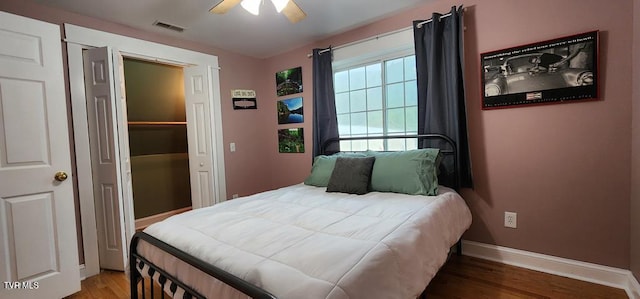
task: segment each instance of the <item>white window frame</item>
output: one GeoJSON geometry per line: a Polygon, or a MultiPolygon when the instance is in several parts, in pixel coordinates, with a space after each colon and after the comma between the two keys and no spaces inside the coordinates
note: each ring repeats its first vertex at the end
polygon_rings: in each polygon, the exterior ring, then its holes
{"type": "MultiPolygon", "coordinates": [[[[406,28],[372,37],[358,41],[339,47],[333,51],[333,77],[338,72],[367,65],[378,62],[382,64],[382,74],[385,75],[385,61],[391,60],[408,56],[415,55],[414,42],[412,27],[406,28]]],[[[386,83],[384,79],[381,85],[383,96],[383,119],[384,127],[386,128],[386,83]]],[[[384,140],[383,146],[385,150],[388,148],[388,140],[384,140]]],[[[384,135],[388,135],[385,129],[384,135]]]]}

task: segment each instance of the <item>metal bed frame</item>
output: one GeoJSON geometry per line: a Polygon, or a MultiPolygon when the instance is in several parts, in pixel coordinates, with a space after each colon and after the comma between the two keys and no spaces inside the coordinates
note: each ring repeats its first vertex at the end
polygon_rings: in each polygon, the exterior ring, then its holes
{"type": "MultiPolygon", "coordinates": [[[[141,298],[137,288],[141,285],[142,298],[146,298],[145,279],[138,269],[146,265],[149,269],[151,298],[154,298],[153,277],[157,277],[162,290],[161,298],[164,298],[167,282],[173,297],[179,287],[185,292],[183,298],[206,298],[191,287],[154,264],[137,252],[138,243],[142,240],[211,276],[225,284],[230,286],[248,296],[257,299],[277,299],[274,295],[263,289],[211,264],[205,262],[182,251],[144,232],[136,232],[132,238],[129,251],[130,290],[132,299],[141,298]]],[[[440,134],[422,134],[420,135],[408,135],[364,137],[335,138],[327,140],[321,147],[321,154],[331,154],[336,153],[327,150],[331,145],[343,141],[377,140],[400,139],[416,139],[424,144],[430,141],[444,142],[445,147],[438,146],[445,157],[450,156],[453,160],[453,182],[450,187],[457,191],[459,190],[459,181],[458,177],[459,169],[456,144],[451,138],[440,134]]],[[[461,240],[455,244],[457,255],[461,255],[462,249],[461,240]]],[[[424,291],[419,298],[425,298],[424,291]]]]}

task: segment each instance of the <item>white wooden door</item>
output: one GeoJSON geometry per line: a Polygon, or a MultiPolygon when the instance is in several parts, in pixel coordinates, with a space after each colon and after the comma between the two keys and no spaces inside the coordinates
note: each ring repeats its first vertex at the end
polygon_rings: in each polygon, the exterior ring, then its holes
{"type": "Polygon", "coordinates": [[[80,290],[80,282],[72,180],[59,176],[59,181],[54,178],[57,171],[65,172],[69,178],[72,174],[71,170],[67,120],[67,106],[65,94],[59,26],[6,13],[0,11],[0,281],[4,283],[0,288],[0,298],[60,298],[80,290]]]}
{"type": "Polygon", "coordinates": [[[89,130],[89,134],[96,215],[96,221],[98,237],[100,268],[124,271],[126,261],[126,248],[123,194],[127,186],[123,187],[120,142],[118,131],[118,125],[116,92],[111,51],[108,47],[88,50],[83,54],[84,63],[85,86],[87,102],[87,115],[89,130]]]}
{"type": "Polygon", "coordinates": [[[219,202],[217,195],[216,177],[214,172],[215,166],[213,162],[214,149],[212,138],[213,134],[211,100],[212,93],[211,88],[211,74],[209,66],[193,66],[184,68],[185,92],[188,143],[190,178],[192,201],[192,205],[193,209],[209,206],[219,202]]]}

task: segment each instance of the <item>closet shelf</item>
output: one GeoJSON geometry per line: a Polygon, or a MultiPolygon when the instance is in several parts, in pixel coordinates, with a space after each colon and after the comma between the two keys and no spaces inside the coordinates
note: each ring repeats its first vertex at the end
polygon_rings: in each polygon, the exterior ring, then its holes
{"type": "Polygon", "coordinates": [[[184,121],[135,121],[131,121],[127,124],[130,125],[153,126],[154,125],[185,125],[188,123],[184,121]]]}

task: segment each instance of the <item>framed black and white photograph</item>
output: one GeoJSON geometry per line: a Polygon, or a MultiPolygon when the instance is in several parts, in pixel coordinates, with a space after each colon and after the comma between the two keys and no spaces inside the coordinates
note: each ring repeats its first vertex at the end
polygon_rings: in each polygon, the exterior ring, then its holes
{"type": "Polygon", "coordinates": [[[303,91],[302,74],[302,67],[293,68],[277,72],[275,75],[276,79],[276,90],[277,96],[284,96],[292,94],[300,93],[303,91]]]}
{"type": "Polygon", "coordinates": [[[483,95],[482,100],[482,108],[487,109],[540,104],[569,102],[598,99],[598,31],[584,33],[481,54],[483,95]]]}

